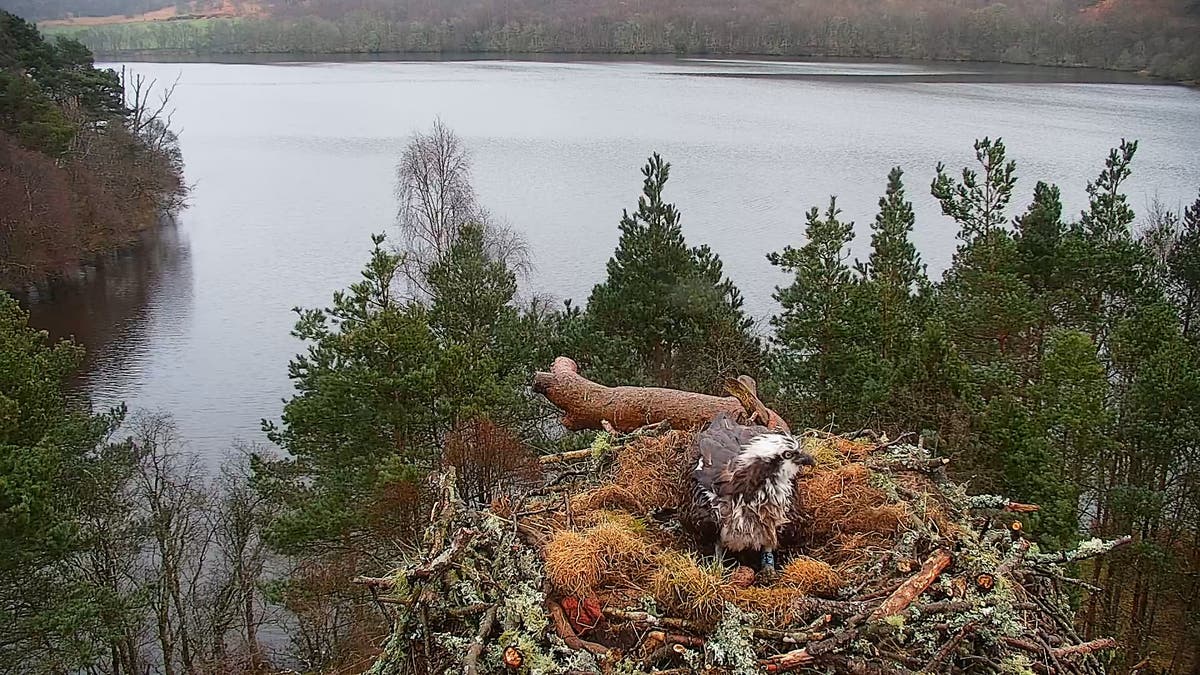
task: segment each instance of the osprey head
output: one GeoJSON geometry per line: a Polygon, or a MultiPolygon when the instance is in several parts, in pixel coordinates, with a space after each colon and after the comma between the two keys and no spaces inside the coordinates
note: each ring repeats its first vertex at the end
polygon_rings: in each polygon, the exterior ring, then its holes
{"type": "Polygon", "coordinates": [[[735,461],[735,470],[747,467],[752,464],[762,463],[776,466],[779,471],[794,476],[805,466],[815,466],[816,462],[811,454],[801,449],[799,441],[788,433],[764,433],[754,437],[742,449],[735,461]]]}

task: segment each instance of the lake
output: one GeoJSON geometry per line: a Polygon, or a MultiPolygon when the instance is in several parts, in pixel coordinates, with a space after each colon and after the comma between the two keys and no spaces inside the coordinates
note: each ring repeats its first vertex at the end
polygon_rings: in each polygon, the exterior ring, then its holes
{"type": "Polygon", "coordinates": [[[474,181],[484,206],[526,236],[536,268],[521,292],[584,301],[616,244],[621,210],[636,207],[644,159],[656,150],[673,164],[666,196],[680,207],[688,243],[712,245],[760,319],[773,313],[772,289],[784,280],[766,261],[766,253],[802,241],[804,211],[836,194],[847,217],[857,222],[859,256],[890,166],[903,165],[918,218],[915,239],[933,275],[941,274],[954,252],[956,228],[928,194],[938,160],[956,169],[973,161],[972,140],[986,135],[1003,137],[1021,176],[1016,210],[1023,209],[1038,179],[1059,182],[1070,216],[1086,205],[1085,184],[1101,170],[1108,149],[1128,137],[1141,142],[1127,194],[1140,215],[1156,197],[1172,208],[1195,200],[1200,179],[1200,91],[1106,73],[954,64],[669,60],[653,61],[445,61],[304,63],[128,63],[126,68],[166,84],[179,79],[173,102],[193,196],[177,225],[157,234],[138,250],[111,259],[76,286],[32,303],[33,322],[59,335],[76,335],[92,352],[78,385],[98,406],[117,403],[172,412],[194,451],[215,462],[235,438],[260,441],[259,419],[276,417],[290,389],[286,363],[302,347],[290,334],[294,306],[325,306],[333,292],[354,281],[370,247],[370,233],[394,231],[394,165],[410,134],[440,118],[463,138],[474,159],[474,181]]]}

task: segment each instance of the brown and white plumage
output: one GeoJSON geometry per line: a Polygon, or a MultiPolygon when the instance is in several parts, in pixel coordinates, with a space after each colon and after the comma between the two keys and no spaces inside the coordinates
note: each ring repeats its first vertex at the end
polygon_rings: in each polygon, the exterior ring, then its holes
{"type": "Polygon", "coordinates": [[[720,556],[722,551],[761,551],[765,564],[773,564],[773,552],[777,545],[777,528],[788,522],[794,494],[794,481],[804,465],[813,466],[814,459],[800,449],[798,441],[789,434],[772,432],[765,427],[742,425],[726,414],[719,414],[698,432],[693,443],[690,476],[691,500],[685,502],[681,521],[701,541],[714,543],[720,556]]]}

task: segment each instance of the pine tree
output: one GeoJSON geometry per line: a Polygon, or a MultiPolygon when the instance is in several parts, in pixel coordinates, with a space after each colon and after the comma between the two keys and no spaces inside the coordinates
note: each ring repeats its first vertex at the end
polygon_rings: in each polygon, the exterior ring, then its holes
{"type": "Polygon", "coordinates": [[[1179,307],[1183,334],[1195,342],[1200,343],[1200,196],[1194,203],[1185,209],[1179,233],[1167,259],[1167,266],[1171,279],[1173,294],[1179,307]]]}
{"type": "Polygon", "coordinates": [[[1036,429],[1032,445],[1037,453],[1036,462],[1010,461],[1010,467],[1022,473],[1015,478],[1018,485],[1031,483],[1028,496],[1043,508],[1034,519],[1033,532],[1050,543],[1065,547],[1073,544],[1081,528],[1077,512],[1080,498],[1086,487],[1098,484],[1095,469],[1102,454],[1108,452],[1110,447],[1112,416],[1107,407],[1109,384],[1095,344],[1090,337],[1080,331],[1057,329],[1048,335],[1040,370],[1040,379],[1033,387],[1036,429]]]}
{"type": "Polygon", "coordinates": [[[1064,257],[1067,261],[1065,276],[1069,287],[1066,321],[1071,325],[1095,336],[1104,350],[1115,322],[1132,307],[1138,295],[1148,292],[1157,292],[1154,285],[1147,284],[1146,272],[1152,265],[1145,249],[1134,240],[1132,229],[1135,216],[1122,189],[1123,182],[1132,174],[1130,166],[1138,143],[1123,141],[1119,147],[1110,151],[1105,167],[1096,180],[1088,183],[1089,205],[1082,213],[1079,221],[1070,227],[1064,257]]]}
{"type": "Polygon", "coordinates": [[[131,449],[127,444],[109,444],[107,440],[123,418],[123,409],[99,416],[68,398],[65,382],[79,368],[84,350],[70,342],[49,343],[46,333],[28,327],[28,316],[11,297],[0,291],[0,672],[80,672],[97,663],[105,644],[106,630],[117,622],[123,603],[105,592],[102,579],[89,578],[77,563],[91,543],[88,522],[103,517],[130,465],[131,449]]]}
{"type": "Polygon", "coordinates": [[[375,246],[360,281],[335,294],[331,308],[296,310],[300,317],[292,334],[308,343],[307,352],[294,358],[288,370],[297,393],[284,405],[281,427],[264,420],[266,435],[289,454],[281,459],[259,458],[255,467],[263,493],[279,501],[284,510],[269,528],[273,546],[285,552],[311,551],[377,523],[370,510],[390,483],[398,479],[414,479],[434,462],[436,429],[431,391],[436,391],[435,365],[436,343],[424,306],[396,299],[401,257],[383,249],[381,235],[373,237],[375,246]]]}
{"type": "Polygon", "coordinates": [[[1017,240],[1006,226],[1004,212],[1015,184],[1015,164],[1004,160],[1003,142],[977,141],[976,153],[985,173],[982,186],[973,171],[964,168],[962,184],[947,177],[941,165],[931,191],[942,202],[943,212],[954,217],[960,228],[961,243],[937,291],[935,311],[958,357],[964,363],[963,378],[957,385],[962,407],[969,412],[970,428],[961,438],[959,450],[978,479],[980,489],[1006,489],[1017,498],[1029,498],[1040,491],[1040,475],[1053,461],[1039,441],[1027,384],[1036,375],[1041,349],[1033,327],[1038,324],[1039,310],[1033,291],[1022,275],[1022,260],[1017,240]]]}
{"type": "Polygon", "coordinates": [[[1005,212],[1016,183],[1015,162],[1006,160],[1006,149],[1001,138],[993,141],[986,137],[975,142],[975,155],[983,170],[982,182],[976,170],[964,168],[961,173],[961,182],[956,181],[945,172],[945,166],[939,162],[936,169],[936,176],[931,187],[932,194],[940,202],[943,214],[952,217],[960,226],[959,238],[966,242],[1005,226],[1007,220],[1005,212]]]}
{"type": "Polygon", "coordinates": [[[501,426],[512,428],[529,421],[532,416],[531,402],[524,392],[528,374],[551,358],[545,350],[538,347],[546,341],[541,321],[522,315],[514,303],[517,286],[515,275],[504,262],[488,255],[484,229],[477,224],[466,224],[443,256],[429,267],[426,284],[430,292],[429,323],[437,344],[437,439],[440,443],[453,428],[475,419],[486,419],[501,426]]]}
{"type": "Polygon", "coordinates": [[[930,288],[922,259],[909,238],[916,222],[911,203],[906,199],[900,167],[894,167],[889,174],[885,195],[879,201],[879,211],[872,225],[871,253],[866,262],[856,264],[860,278],[855,288],[856,302],[861,303],[866,331],[862,332],[864,353],[871,353],[873,362],[865,365],[865,388],[861,406],[865,423],[881,426],[897,422],[896,413],[899,402],[900,372],[922,325],[925,303],[921,301],[930,288]]]}
{"type": "Polygon", "coordinates": [[[789,247],[767,256],[771,263],[794,277],[790,285],[776,289],[774,297],[782,305],[782,312],[770,320],[776,331],[774,338],[776,346],[774,375],[785,403],[794,411],[793,418],[810,420],[814,426],[832,422],[854,424],[845,416],[858,417],[857,404],[862,382],[852,382],[863,374],[858,365],[862,355],[853,346],[859,318],[854,310],[854,277],[848,261],[847,248],[853,237],[853,223],[841,221],[836,199],[832,199],[823,214],[815,207],[806,214],[805,244],[799,248],[789,247]]]}
{"type": "Polygon", "coordinates": [[[1130,167],[1138,146],[1137,141],[1122,140],[1120,146],[1111,150],[1107,158],[1105,168],[1096,180],[1088,183],[1089,207],[1081,214],[1080,227],[1094,239],[1102,241],[1115,241],[1129,238],[1131,234],[1130,228],[1134,221],[1135,215],[1120,187],[1132,172],[1130,167]]]}
{"type": "Polygon", "coordinates": [[[912,204],[906,198],[902,180],[903,172],[900,167],[894,167],[889,174],[886,193],[879,201],[879,211],[872,226],[871,253],[866,264],[861,267],[861,273],[870,288],[875,301],[879,328],[879,349],[884,359],[892,358],[903,351],[903,344],[910,338],[919,319],[912,306],[917,294],[927,290],[928,280],[921,258],[910,238],[915,222],[912,204]]]}
{"type": "Polygon", "coordinates": [[[655,153],[643,168],[643,192],[635,212],[624,212],[620,224],[621,237],[613,256],[607,264],[607,279],[594,287],[586,310],[593,329],[604,335],[611,348],[626,348],[636,355],[637,371],[605,374],[622,382],[688,388],[704,391],[717,390],[722,376],[756,372],[760,349],[750,330],[753,322],[744,314],[740,293],[723,274],[719,257],[706,247],[689,248],[684,240],[678,208],[662,199],[671,166],[655,153]]]}
{"type": "Polygon", "coordinates": [[[495,326],[512,320],[517,311],[511,306],[517,289],[516,278],[503,262],[491,259],[485,249],[484,232],[482,227],[472,223],[464,226],[444,256],[433,263],[428,272],[428,284],[431,291],[429,323],[439,340],[470,343],[482,348],[493,346],[495,326]]]}
{"type": "Polygon", "coordinates": [[[1061,262],[1061,249],[1066,232],[1066,227],[1062,220],[1062,208],[1059,188],[1039,181],[1035,186],[1033,200],[1026,212],[1015,220],[1015,233],[1021,275],[1034,293],[1054,295],[1062,285],[1061,272],[1057,267],[1061,262]]]}

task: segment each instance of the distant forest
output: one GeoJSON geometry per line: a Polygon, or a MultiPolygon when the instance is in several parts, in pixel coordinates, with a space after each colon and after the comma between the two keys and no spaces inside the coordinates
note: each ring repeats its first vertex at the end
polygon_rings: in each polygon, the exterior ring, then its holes
{"type": "MultiPolygon", "coordinates": [[[[179,3],[179,15],[203,16],[217,6],[229,18],[120,23],[98,26],[57,27],[101,53],[159,50],[219,53],[285,52],[290,53],[477,52],[512,53],[737,54],[991,61],[1143,71],[1184,82],[1200,79],[1200,3],[1195,0],[1104,0],[1096,3],[1074,0],[990,2],[986,0],[799,0],[763,0],[737,5],[709,0],[446,0],[280,0],[257,3],[227,1],[215,3],[179,3]]],[[[117,7],[128,13],[143,11],[146,0],[0,0],[0,4],[43,19],[69,12],[93,14],[117,7]]]]}

